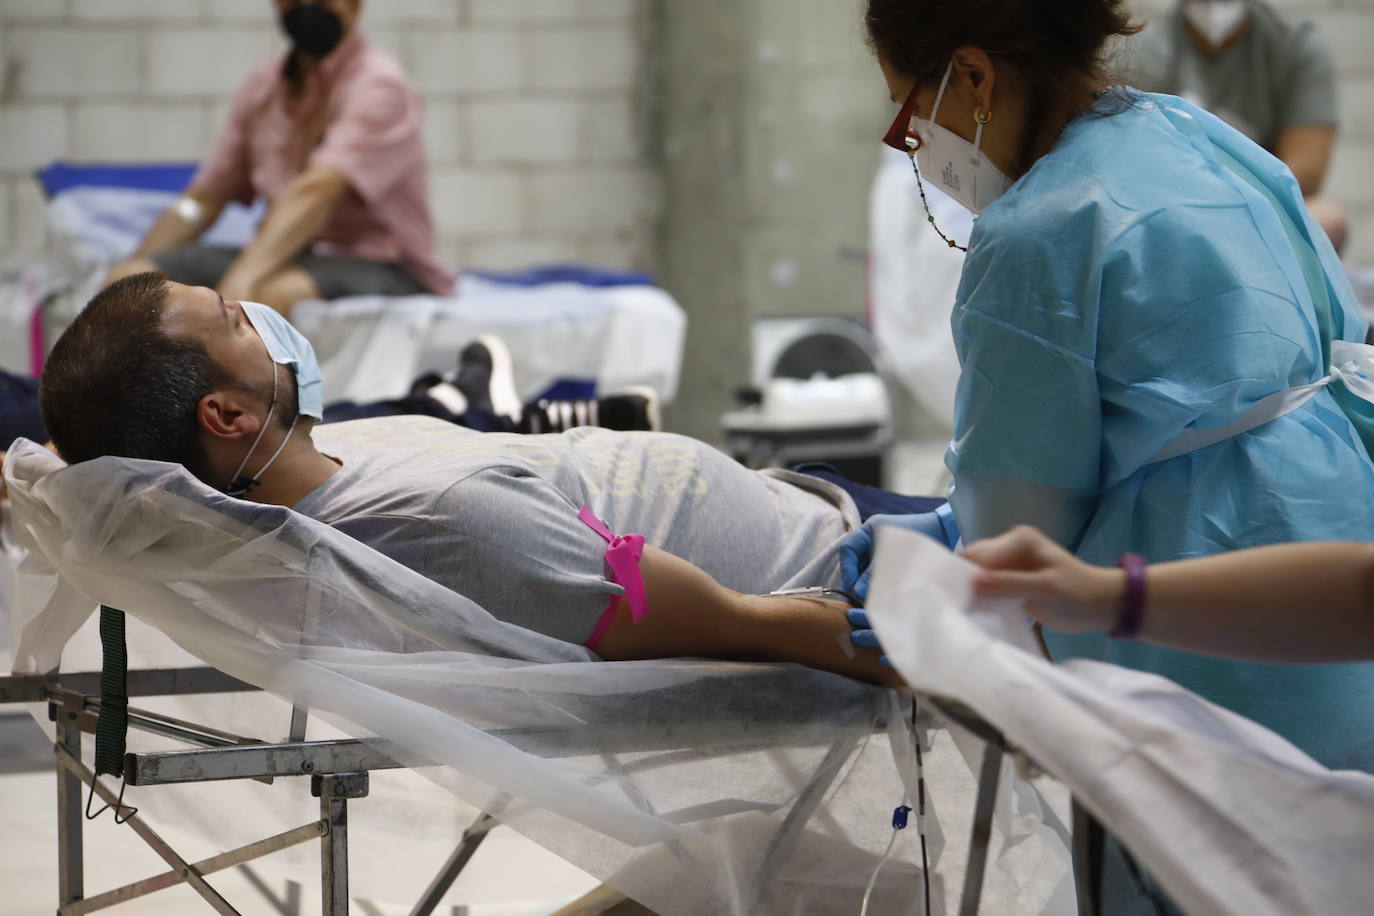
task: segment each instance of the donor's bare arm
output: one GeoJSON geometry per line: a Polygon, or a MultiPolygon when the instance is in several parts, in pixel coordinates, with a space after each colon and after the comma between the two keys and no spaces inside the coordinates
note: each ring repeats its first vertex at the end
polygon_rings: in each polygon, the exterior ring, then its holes
{"type": "Polygon", "coordinates": [[[653,547],[646,547],[640,564],[649,604],[649,614],[636,624],[625,600],[621,598],[613,624],[594,650],[604,659],[614,661],[686,656],[774,662],[793,662],[890,687],[902,683],[893,670],[880,664],[878,650],[852,647],[847,640],[850,628],[844,616],[847,606],[840,602],[806,598],[771,598],[743,594],[724,587],[691,563],[653,547]]]}

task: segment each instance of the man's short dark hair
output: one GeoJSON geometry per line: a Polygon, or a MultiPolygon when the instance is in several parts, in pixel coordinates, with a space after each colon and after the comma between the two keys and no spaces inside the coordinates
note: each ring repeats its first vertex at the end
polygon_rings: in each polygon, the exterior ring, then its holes
{"type": "Polygon", "coordinates": [[[210,357],[202,341],[167,336],[160,325],[169,290],[165,275],[148,271],[119,280],[95,296],[56,343],[43,369],[39,392],[40,406],[49,432],[61,456],[71,464],[107,455],[178,462],[197,474],[205,462],[198,438],[197,406],[226,375],[210,357]]]}

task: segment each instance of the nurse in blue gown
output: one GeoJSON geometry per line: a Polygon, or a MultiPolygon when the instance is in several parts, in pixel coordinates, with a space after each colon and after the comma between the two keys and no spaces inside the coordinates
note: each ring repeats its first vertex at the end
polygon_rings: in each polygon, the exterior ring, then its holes
{"type": "MultiPolygon", "coordinates": [[[[950,503],[965,542],[994,536],[1021,522],[1039,527],[1089,563],[1112,565],[1126,551],[1160,562],[1285,541],[1374,540],[1374,407],[1357,393],[1365,382],[1367,326],[1331,245],[1306,211],[1298,185],[1282,163],[1213,116],[1179,99],[1114,86],[1099,64],[1107,38],[1129,31],[1123,4],[1107,0],[973,0],[957,4],[918,0],[869,0],[867,26],[894,100],[908,102],[888,138],[907,142],[925,182],[936,184],[978,213],[951,321],[962,370],[956,398],[954,437],[945,458],[954,480],[950,503]]],[[[1278,666],[1220,660],[1097,635],[1045,634],[1055,658],[1085,656],[1156,672],[1269,727],[1332,768],[1374,769],[1374,665],[1278,666]]]]}

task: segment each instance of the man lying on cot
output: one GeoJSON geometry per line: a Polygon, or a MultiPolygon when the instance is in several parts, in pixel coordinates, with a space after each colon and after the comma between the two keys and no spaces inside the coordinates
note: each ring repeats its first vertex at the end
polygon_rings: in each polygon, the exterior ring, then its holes
{"type": "Polygon", "coordinates": [[[804,597],[760,597],[783,587],[839,584],[836,541],[861,521],[854,500],[838,486],[806,475],[747,470],[702,442],[668,434],[584,428],[542,437],[476,432],[426,417],[377,418],[314,428],[321,411],[321,381],[310,344],[270,309],[250,303],[224,302],[214,290],[170,283],[155,273],[120,280],[96,296],[55,345],[41,378],[40,398],[45,421],[60,454],[73,463],[108,455],[179,462],[205,484],[257,502],[288,506],[334,527],[481,605],[499,619],[593,649],[608,660],[688,656],[795,662],[880,683],[898,682],[874,650],[852,646],[845,602],[804,597]]]}

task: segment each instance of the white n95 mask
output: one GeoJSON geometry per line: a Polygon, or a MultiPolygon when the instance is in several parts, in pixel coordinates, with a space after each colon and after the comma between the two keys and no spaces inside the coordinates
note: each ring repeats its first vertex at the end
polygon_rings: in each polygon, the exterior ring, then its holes
{"type": "Polygon", "coordinates": [[[924,180],[934,183],[953,199],[977,215],[1008,190],[1013,181],[988,160],[980,149],[984,123],[978,122],[974,143],[970,142],[936,123],[936,118],[952,72],[953,63],[951,59],[940,85],[930,119],[915,119],[921,144],[916,154],[918,167],[924,180]]]}
{"type": "Polygon", "coordinates": [[[1249,10],[1248,0],[1184,0],[1183,11],[1187,20],[1208,42],[1214,48],[1219,48],[1237,34],[1245,23],[1249,10]]]}
{"type": "Polygon", "coordinates": [[[263,304],[245,301],[239,303],[253,328],[257,331],[274,363],[287,366],[293,371],[297,383],[299,413],[319,420],[323,420],[323,380],[312,345],[280,313],[263,304]]]}

